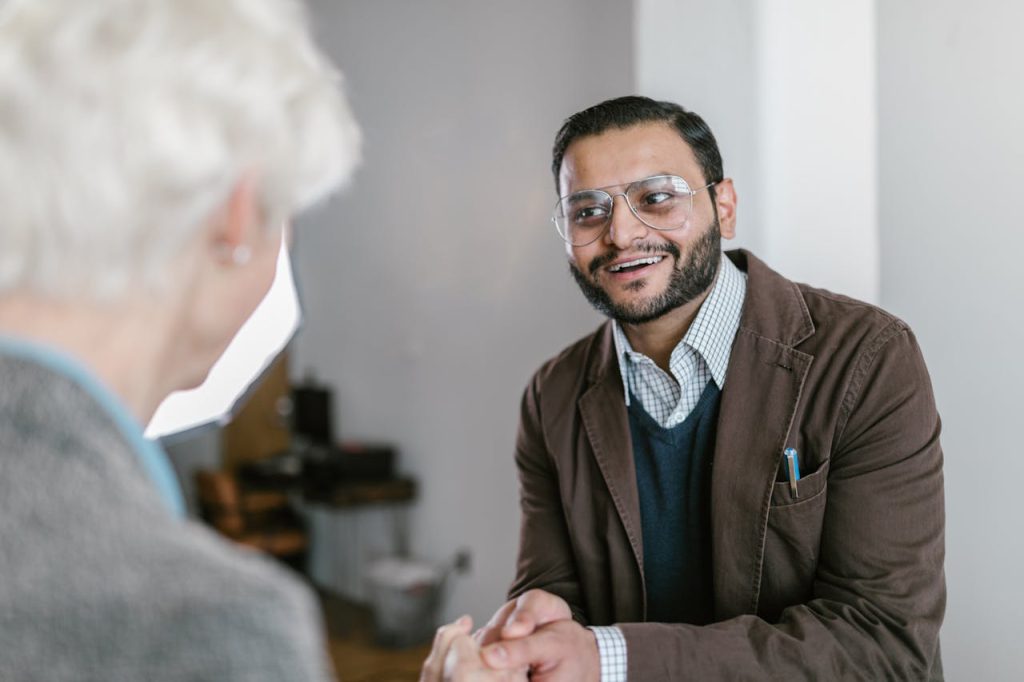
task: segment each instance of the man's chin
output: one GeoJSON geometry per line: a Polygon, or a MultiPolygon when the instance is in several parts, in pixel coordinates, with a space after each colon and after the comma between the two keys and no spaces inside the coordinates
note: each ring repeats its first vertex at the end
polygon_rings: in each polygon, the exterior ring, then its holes
{"type": "Polygon", "coordinates": [[[631,292],[640,292],[651,287],[650,283],[646,280],[640,279],[642,280],[635,280],[621,285],[621,289],[631,292]]]}
{"type": "Polygon", "coordinates": [[[667,300],[666,291],[654,291],[649,281],[639,280],[618,286],[613,293],[602,287],[594,286],[587,297],[598,311],[623,324],[640,324],[657,319],[669,311],[666,307],[667,300]]]}
{"type": "Polygon", "coordinates": [[[646,301],[642,304],[636,304],[628,306],[615,306],[609,312],[608,316],[620,323],[626,325],[641,325],[658,319],[670,312],[672,308],[668,308],[663,306],[659,306],[657,301],[646,301]]]}
{"type": "Polygon", "coordinates": [[[612,297],[608,298],[610,308],[617,315],[613,315],[618,319],[619,314],[629,317],[641,316],[647,314],[657,302],[660,297],[647,293],[640,295],[612,297]]]}

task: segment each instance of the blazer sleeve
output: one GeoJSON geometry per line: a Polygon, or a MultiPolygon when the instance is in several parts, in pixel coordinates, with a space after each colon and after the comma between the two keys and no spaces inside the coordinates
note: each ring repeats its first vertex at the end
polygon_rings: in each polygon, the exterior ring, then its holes
{"type": "Polygon", "coordinates": [[[631,680],[717,680],[808,679],[909,680],[942,679],[938,652],[938,634],[945,608],[943,458],[939,442],[940,424],[925,364],[912,333],[903,324],[893,324],[858,359],[844,397],[830,464],[820,552],[810,601],[785,609],[774,624],[749,614],[706,626],[641,623],[620,624],[628,645],[628,673],[631,680]]]}
{"type": "Polygon", "coordinates": [[[516,459],[520,488],[521,524],[516,576],[509,590],[510,599],[532,589],[542,589],[563,598],[571,608],[575,620],[587,624],[570,536],[560,496],[554,463],[545,442],[541,422],[538,391],[539,378],[535,376],[522,397],[520,421],[516,445],[516,459]]]}

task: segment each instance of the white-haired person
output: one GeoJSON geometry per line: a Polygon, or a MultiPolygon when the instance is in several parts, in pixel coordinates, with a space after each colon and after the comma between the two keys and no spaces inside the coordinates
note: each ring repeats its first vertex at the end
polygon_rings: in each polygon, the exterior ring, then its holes
{"type": "Polygon", "coordinates": [[[358,131],[340,90],[339,75],[312,42],[304,9],[289,0],[3,0],[0,11],[0,680],[84,680],[317,680],[332,679],[318,610],[308,588],[266,559],[236,548],[183,517],[180,494],[163,452],[144,438],[142,428],[168,393],[199,384],[270,287],[288,218],[345,182],[358,157],[358,131]]]}

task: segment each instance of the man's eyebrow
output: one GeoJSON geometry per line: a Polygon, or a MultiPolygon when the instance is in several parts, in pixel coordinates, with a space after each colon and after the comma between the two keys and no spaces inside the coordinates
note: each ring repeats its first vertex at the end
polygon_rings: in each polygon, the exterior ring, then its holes
{"type": "Polygon", "coordinates": [[[569,194],[564,198],[570,199],[574,199],[578,198],[582,195],[588,193],[600,191],[604,191],[599,188],[594,188],[592,189],[583,189],[577,190],[569,194]]]}
{"type": "Polygon", "coordinates": [[[583,188],[572,192],[566,195],[562,198],[572,198],[579,194],[594,191],[606,191],[618,187],[624,187],[656,177],[668,176],[679,177],[689,184],[684,177],[677,172],[665,171],[658,171],[630,181],[600,187],[590,188],[583,188]]]}

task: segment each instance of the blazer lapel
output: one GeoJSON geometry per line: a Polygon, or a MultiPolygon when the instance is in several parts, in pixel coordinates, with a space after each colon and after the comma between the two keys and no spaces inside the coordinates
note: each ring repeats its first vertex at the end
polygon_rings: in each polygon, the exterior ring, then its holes
{"type": "MultiPolygon", "coordinates": [[[[642,613],[646,613],[646,596],[643,587],[643,565],[642,528],[631,435],[624,400],[624,392],[615,354],[609,326],[591,367],[591,386],[583,393],[578,403],[583,425],[595,458],[629,541],[639,578],[640,594],[635,596],[642,605],[642,613]]],[[[615,602],[634,603],[624,595],[618,595],[615,602]]]]}
{"type": "Polygon", "coordinates": [[[768,514],[773,487],[812,358],[792,347],[813,334],[814,328],[799,288],[744,251],[729,254],[748,274],[748,287],[740,328],[734,342],[722,394],[712,473],[712,552],[716,618],[720,620],[748,613],[756,613],[761,583],[768,514]]]}
{"type": "Polygon", "coordinates": [[[712,473],[712,544],[716,616],[719,620],[756,611],[760,587],[766,528],[772,490],[789,431],[811,360],[810,356],[742,331],[737,335],[722,396],[712,473]]]}

